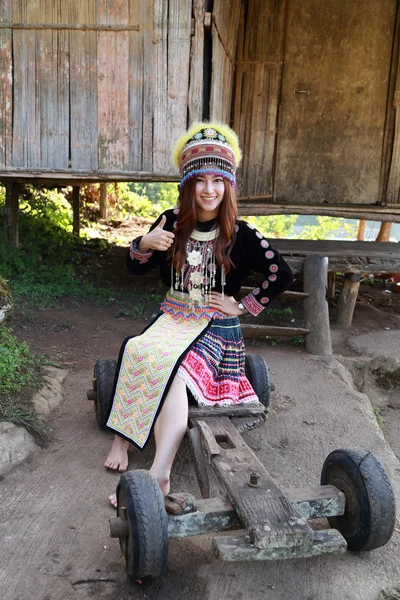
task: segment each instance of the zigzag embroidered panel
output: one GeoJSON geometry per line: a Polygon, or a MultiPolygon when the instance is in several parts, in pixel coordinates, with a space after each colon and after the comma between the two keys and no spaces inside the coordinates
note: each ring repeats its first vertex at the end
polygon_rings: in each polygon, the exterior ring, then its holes
{"type": "Polygon", "coordinates": [[[183,316],[179,317],[168,314],[162,314],[152,326],[141,335],[130,339],[125,346],[118,378],[115,395],[107,426],[129,439],[138,447],[143,448],[149,437],[156,414],[164,397],[165,390],[178,359],[192,344],[207,326],[210,319],[206,317],[192,321],[183,316]]]}

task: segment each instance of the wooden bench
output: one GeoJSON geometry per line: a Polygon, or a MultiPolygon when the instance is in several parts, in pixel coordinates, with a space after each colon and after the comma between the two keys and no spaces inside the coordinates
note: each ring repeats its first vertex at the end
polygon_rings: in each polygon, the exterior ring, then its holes
{"type": "MultiPolygon", "coordinates": [[[[291,337],[298,335],[306,335],[306,350],[312,354],[327,355],[332,354],[328,307],[325,296],[333,297],[336,272],[345,274],[344,283],[339,298],[337,321],[341,326],[351,326],[352,319],[361,279],[367,274],[391,274],[400,273],[400,243],[330,240],[274,239],[272,244],[284,257],[295,273],[303,272],[304,292],[287,292],[282,296],[292,300],[304,300],[305,328],[280,327],[244,324],[242,328],[244,337],[249,338],[278,335],[291,337]]],[[[249,288],[242,288],[244,295],[249,292],[249,288]]]]}

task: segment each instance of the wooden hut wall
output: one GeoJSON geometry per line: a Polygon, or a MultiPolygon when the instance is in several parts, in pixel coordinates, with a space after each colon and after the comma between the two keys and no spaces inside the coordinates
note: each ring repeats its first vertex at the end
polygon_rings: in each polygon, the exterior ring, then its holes
{"type": "MultiPolygon", "coordinates": [[[[400,65],[399,54],[400,32],[400,7],[399,5],[397,19],[397,34],[395,38],[395,55],[397,64],[396,81],[393,103],[394,115],[392,128],[391,126],[388,138],[392,132],[393,137],[393,145],[389,144],[392,149],[388,182],[386,193],[386,200],[388,205],[400,205],[400,65]]],[[[392,141],[389,138],[389,143],[392,141]]]]}
{"type": "MultiPolygon", "coordinates": [[[[12,54],[12,42],[11,29],[6,28],[0,32],[0,168],[4,167],[10,162],[12,128],[12,62],[11,58],[12,54]]],[[[0,3],[0,23],[6,23],[11,21],[12,15],[12,0],[3,0],[0,3]]]]}
{"type": "Polygon", "coordinates": [[[177,176],[170,162],[170,149],[173,137],[187,125],[192,6],[192,0],[134,0],[97,0],[58,2],[51,0],[1,0],[0,22],[10,23],[10,28],[0,28],[0,67],[2,85],[0,92],[0,167],[17,168],[27,173],[37,170],[81,172],[99,172],[103,178],[114,173],[138,172],[177,176]],[[10,73],[13,68],[13,90],[10,73]]]}
{"type": "Polygon", "coordinates": [[[241,197],[252,196],[272,197],[273,191],[274,165],[276,138],[277,115],[281,82],[284,45],[284,21],[286,0],[250,0],[241,5],[240,21],[238,39],[236,80],[234,94],[233,124],[241,140],[243,151],[243,161],[241,169],[238,188],[241,197]]]}
{"type": "Polygon", "coordinates": [[[240,0],[214,0],[212,26],[212,69],[210,103],[210,118],[229,123],[231,119],[232,87],[235,70],[235,60],[239,20],[241,4],[240,0]]]}

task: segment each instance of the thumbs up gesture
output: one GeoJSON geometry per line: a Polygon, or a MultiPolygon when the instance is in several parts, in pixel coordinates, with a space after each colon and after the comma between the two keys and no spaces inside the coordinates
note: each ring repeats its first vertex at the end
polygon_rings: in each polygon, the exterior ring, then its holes
{"type": "Polygon", "coordinates": [[[151,231],[147,234],[143,236],[139,244],[139,250],[142,252],[146,252],[150,250],[167,251],[172,244],[175,236],[172,232],[166,231],[165,232],[164,228],[166,221],[166,217],[164,214],[161,219],[159,224],[151,231]]]}

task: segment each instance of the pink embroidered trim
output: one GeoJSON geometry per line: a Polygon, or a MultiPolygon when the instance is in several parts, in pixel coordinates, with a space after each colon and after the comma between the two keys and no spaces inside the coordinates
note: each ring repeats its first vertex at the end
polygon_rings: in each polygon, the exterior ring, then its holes
{"type": "Polygon", "coordinates": [[[142,252],[138,249],[137,240],[133,240],[130,245],[130,258],[133,260],[137,260],[142,264],[146,263],[153,253],[153,251],[151,250],[147,252],[142,252]]]}
{"type": "Polygon", "coordinates": [[[256,316],[261,313],[261,312],[264,308],[255,298],[252,292],[251,293],[244,297],[241,301],[244,306],[248,312],[254,316],[256,316]]]}

